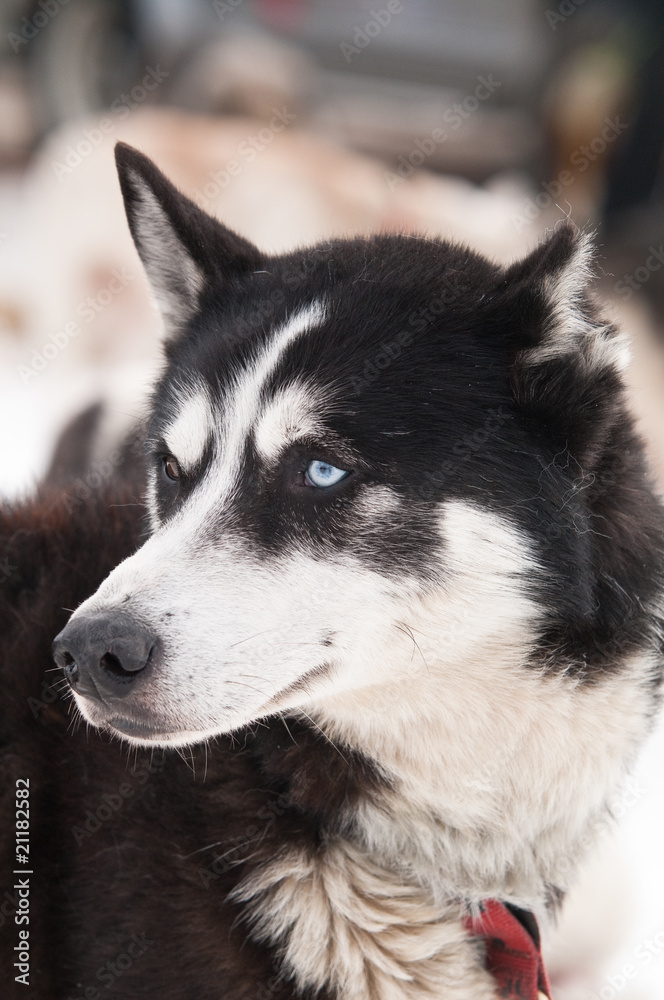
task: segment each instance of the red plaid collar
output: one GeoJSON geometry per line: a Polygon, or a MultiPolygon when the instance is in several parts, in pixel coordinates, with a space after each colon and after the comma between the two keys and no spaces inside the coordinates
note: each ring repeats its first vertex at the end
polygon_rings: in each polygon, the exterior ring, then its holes
{"type": "Polygon", "coordinates": [[[486,946],[486,968],[495,978],[501,1000],[551,1000],[551,991],[541,955],[539,930],[534,915],[528,911],[491,899],[481,903],[481,913],[476,917],[467,917],[466,927],[473,936],[484,937],[486,946]]]}

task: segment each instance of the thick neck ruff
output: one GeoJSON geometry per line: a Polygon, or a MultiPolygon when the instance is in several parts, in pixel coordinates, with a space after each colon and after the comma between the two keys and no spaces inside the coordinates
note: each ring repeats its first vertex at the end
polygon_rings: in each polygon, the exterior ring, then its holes
{"type": "Polygon", "coordinates": [[[473,936],[485,938],[486,948],[486,967],[496,981],[500,997],[506,1000],[550,1000],[551,992],[541,953],[540,935],[536,919],[532,913],[493,899],[482,902],[480,916],[467,918],[466,927],[473,936]]]}

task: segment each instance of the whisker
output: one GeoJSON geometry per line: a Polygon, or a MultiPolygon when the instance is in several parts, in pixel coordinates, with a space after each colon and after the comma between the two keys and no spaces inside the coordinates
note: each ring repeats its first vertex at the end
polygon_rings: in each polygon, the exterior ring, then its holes
{"type": "Polygon", "coordinates": [[[290,737],[294,745],[298,745],[296,741],[291,732],[285,717],[282,713],[278,713],[280,718],[290,737]]]}
{"type": "Polygon", "coordinates": [[[177,753],[181,758],[185,764],[192,772],[195,778],[195,768],[192,767],[192,761],[190,760],[188,761],[184,753],[184,748],[175,747],[177,753]]]}
{"type": "Polygon", "coordinates": [[[229,648],[233,648],[236,646],[252,640],[253,639],[259,636],[267,634],[271,632],[280,631],[289,626],[282,626],[268,629],[258,632],[244,639],[238,641],[230,645],[229,648]]]}
{"type": "Polygon", "coordinates": [[[262,695],[265,693],[255,686],[239,681],[231,679],[227,679],[226,683],[231,683],[249,688],[250,690],[255,691],[262,695]]]}
{"type": "Polygon", "coordinates": [[[418,651],[428,672],[431,673],[427,662],[413,634],[413,630],[409,626],[404,623],[400,623],[396,625],[397,629],[407,635],[413,643],[413,652],[411,656],[411,663],[414,656],[415,648],[418,651]]]}
{"type": "Polygon", "coordinates": [[[337,752],[348,765],[348,760],[334,742],[324,731],[303,709],[299,708],[298,711],[306,717],[309,721],[321,734],[327,741],[337,752]]]}

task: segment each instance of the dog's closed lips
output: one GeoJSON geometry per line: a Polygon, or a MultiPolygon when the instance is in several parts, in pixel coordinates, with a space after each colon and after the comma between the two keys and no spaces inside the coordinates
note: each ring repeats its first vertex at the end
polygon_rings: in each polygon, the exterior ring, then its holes
{"type": "Polygon", "coordinates": [[[153,739],[163,737],[169,734],[164,730],[157,730],[145,723],[122,716],[114,716],[107,721],[107,726],[125,735],[146,739],[153,739]]]}

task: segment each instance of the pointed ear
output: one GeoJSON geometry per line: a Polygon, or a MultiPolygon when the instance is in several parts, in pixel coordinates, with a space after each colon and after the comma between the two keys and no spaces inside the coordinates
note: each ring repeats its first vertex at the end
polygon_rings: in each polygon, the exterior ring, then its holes
{"type": "Polygon", "coordinates": [[[149,158],[127,144],[117,143],[115,149],[116,161],[129,227],[164,321],[166,336],[169,340],[182,330],[197,311],[202,293],[206,288],[246,271],[260,267],[264,257],[257,248],[219,223],[178,191],[149,158]]]}
{"type": "Polygon", "coordinates": [[[504,286],[508,305],[517,321],[514,330],[517,347],[528,351],[531,361],[563,356],[582,355],[596,364],[613,366],[622,371],[629,360],[624,341],[615,335],[615,331],[597,318],[597,309],[588,292],[588,287],[593,276],[594,247],[591,237],[577,229],[571,221],[567,220],[556,227],[552,234],[523,259],[509,266],[504,273],[504,286]]]}
{"type": "Polygon", "coordinates": [[[591,274],[592,248],[591,239],[566,222],[524,259],[510,266],[503,274],[502,327],[509,331],[511,378],[515,398],[523,413],[533,419],[554,444],[557,451],[571,453],[585,470],[592,470],[597,464],[616,421],[622,413],[623,388],[621,373],[630,358],[626,343],[613,325],[604,320],[597,304],[587,290],[591,274]]]}
{"type": "Polygon", "coordinates": [[[508,295],[521,321],[518,333],[523,339],[522,348],[548,348],[559,353],[567,347],[572,347],[570,339],[579,328],[579,311],[591,273],[592,245],[588,237],[581,234],[571,222],[566,221],[524,258],[507,268],[504,277],[508,295]]]}
{"type": "Polygon", "coordinates": [[[565,220],[557,226],[552,233],[524,258],[507,267],[506,280],[511,282],[544,280],[562,272],[567,272],[577,274],[581,285],[585,285],[590,275],[589,265],[592,255],[592,243],[588,236],[581,233],[570,220],[565,220]]]}

